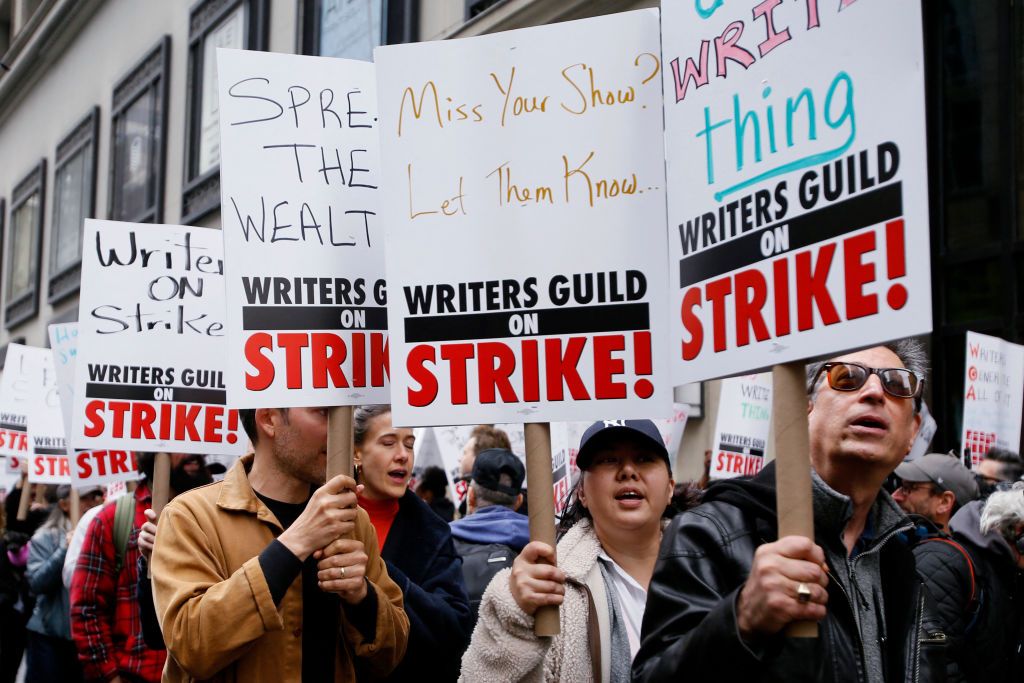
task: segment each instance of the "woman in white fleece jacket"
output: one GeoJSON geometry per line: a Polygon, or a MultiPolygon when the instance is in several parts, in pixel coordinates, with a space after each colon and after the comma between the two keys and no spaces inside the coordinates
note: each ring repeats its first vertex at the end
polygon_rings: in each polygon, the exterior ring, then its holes
{"type": "Polygon", "coordinates": [[[669,514],[674,484],[664,443],[655,425],[647,419],[596,422],[583,435],[576,461],[582,472],[561,521],[562,537],[558,544],[558,566],[554,566],[555,552],[549,545],[534,541],[526,546],[511,568],[496,575],[483,595],[478,622],[463,660],[460,680],[468,683],[521,681],[570,683],[598,681],[629,682],[631,661],[637,650],[647,589],[658,554],[664,517],[669,514]],[[543,605],[560,605],[561,634],[552,638],[538,638],[533,632],[535,611],[543,605]]]}

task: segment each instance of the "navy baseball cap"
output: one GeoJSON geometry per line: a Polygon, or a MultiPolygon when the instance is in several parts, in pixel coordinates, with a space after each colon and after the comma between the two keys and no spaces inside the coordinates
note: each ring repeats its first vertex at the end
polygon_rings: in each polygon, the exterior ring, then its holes
{"type": "Polygon", "coordinates": [[[662,436],[657,427],[651,420],[641,419],[639,420],[613,420],[597,421],[587,428],[582,437],[576,459],[577,466],[582,470],[587,469],[593,456],[609,439],[619,437],[626,437],[651,448],[655,452],[663,458],[671,470],[671,462],[662,436]]]}

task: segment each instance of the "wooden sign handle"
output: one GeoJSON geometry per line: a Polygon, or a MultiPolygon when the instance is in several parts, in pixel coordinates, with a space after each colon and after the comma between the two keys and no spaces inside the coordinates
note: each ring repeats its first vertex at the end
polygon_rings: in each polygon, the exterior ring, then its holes
{"type": "MultiPolygon", "coordinates": [[[[328,414],[327,456],[327,470],[326,475],[328,480],[340,474],[353,476],[354,430],[353,422],[354,408],[350,406],[331,407],[328,414]]],[[[353,533],[346,536],[352,538],[353,533]]]]}
{"type": "MultiPolygon", "coordinates": [[[[528,502],[530,540],[543,542],[554,548],[556,544],[550,428],[549,423],[528,423],[524,425],[526,453],[526,463],[528,487],[527,492],[528,502]]],[[[537,636],[554,636],[560,633],[559,606],[542,606],[536,611],[534,631],[537,636]]]]}
{"type": "Polygon", "coordinates": [[[27,520],[28,513],[31,501],[32,487],[34,486],[27,481],[28,473],[23,471],[21,475],[21,492],[19,500],[19,504],[16,517],[18,521],[23,521],[27,520]]]}
{"type": "MultiPolygon", "coordinates": [[[[805,362],[799,361],[773,366],[773,410],[772,415],[775,440],[776,482],[779,537],[795,535],[814,540],[814,531],[808,425],[808,405],[805,362]]],[[[818,638],[818,624],[812,621],[791,623],[785,630],[788,637],[818,638]]]]}
{"type": "Polygon", "coordinates": [[[77,487],[72,485],[69,499],[70,507],[69,514],[72,530],[76,527],[81,516],[80,499],[77,487]]]}
{"type": "Polygon", "coordinates": [[[151,489],[152,501],[152,509],[159,515],[168,502],[170,497],[169,481],[170,477],[170,453],[159,452],[155,454],[154,467],[154,478],[151,489]]]}

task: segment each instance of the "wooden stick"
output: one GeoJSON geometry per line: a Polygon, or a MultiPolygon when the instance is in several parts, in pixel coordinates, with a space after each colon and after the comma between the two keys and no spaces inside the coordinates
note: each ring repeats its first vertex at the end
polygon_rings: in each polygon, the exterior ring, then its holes
{"type": "Polygon", "coordinates": [[[69,515],[72,529],[75,528],[81,516],[80,504],[80,500],[77,487],[72,484],[69,501],[70,505],[69,515]]]}
{"type": "Polygon", "coordinates": [[[170,474],[170,453],[159,452],[155,454],[154,469],[154,479],[152,483],[151,493],[152,497],[152,508],[158,516],[169,500],[170,496],[169,482],[170,474]]]}
{"type": "MultiPolygon", "coordinates": [[[[541,541],[555,548],[556,538],[553,493],[553,484],[550,427],[549,423],[526,423],[524,427],[525,437],[528,490],[529,529],[531,541],[541,541]]],[[[536,611],[534,631],[537,636],[554,636],[560,633],[559,606],[543,606],[536,611]]]]}
{"type": "MultiPolygon", "coordinates": [[[[354,406],[339,406],[331,408],[328,414],[327,461],[327,480],[342,474],[352,477],[354,473],[353,467],[354,435],[353,420],[354,406]]],[[[346,534],[346,538],[354,538],[354,532],[346,534]]]]}
{"type": "MultiPolygon", "coordinates": [[[[795,535],[814,540],[814,530],[807,408],[806,373],[804,362],[799,361],[773,366],[773,410],[772,414],[775,439],[776,482],[779,537],[795,535]]],[[[818,638],[818,623],[811,621],[791,623],[785,630],[789,637],[818,638]]]]}
{"type": "Polygon", "coordinates": [[[21,492],[17,514],[17,521],[26,521],[30,505],[33,485],[27,481],[27,472],[23,471],[21,475],[21,492]]]}

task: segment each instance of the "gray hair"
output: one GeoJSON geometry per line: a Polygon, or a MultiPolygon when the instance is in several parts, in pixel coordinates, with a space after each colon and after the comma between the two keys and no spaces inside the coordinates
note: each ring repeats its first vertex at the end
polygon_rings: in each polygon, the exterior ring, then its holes
{"type": "MultiPolygon", "coordinates": [[[[918,338],[905,338],[880,345],[892,351],[899,359],[905,368],[914,373],[920,382],[925,382],[928,370],[928,358],[923,344],[918,338]]],[[[824,358],[808,364],[806,368],[807,378],[807,392],[812,402],[816,399],[817,388],[820,384],[820,375],[823,365],[832,358],[824,358]]],[[[915,400],[915,412],[919,412],[921,404],[921,394],[915,400]]]]}
{"type": "Polygon", "coordinates": [[[1005,537],[1014,535],[1015,527],[1024,523],[1024,483],[1017,483],[1010,490],[993,492],[985,504],[981,515],[980,529],[983,534],[995,531],[1005,537]]]}
{"type": "Polygon", "coordinates": [[[369,425],[372,420],[377,417],[391,412],[391,407],[388,403],[378,405],[365,405],[357,407],[354,411],[353,418],[353,440],[355,446],[360,446],[364,443],[366,435],[369,429],[369,425]]]}
{"type": "MultiPolygon", "coordinates": [[[[476,504],[476,509],[480,509],[493,506],[501,506],[509,508],[513,508],[518,497],[501,491],[492,490],[484,487],[473,480],[470,485],[474,493],[476,504]]],[[[512,486],[512,480],[510,476],[506,474],[501,474],[499,480],[500,485],[512,486]]]]}

